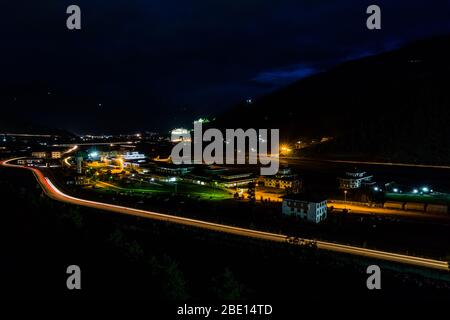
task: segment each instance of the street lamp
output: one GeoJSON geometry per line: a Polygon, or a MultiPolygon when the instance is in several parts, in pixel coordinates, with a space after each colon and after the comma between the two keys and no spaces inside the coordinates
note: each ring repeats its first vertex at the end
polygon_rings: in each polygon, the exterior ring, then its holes
{"type": "Polygon", "coordinates": [[[123,158],[118,158],[117,160],[119,163],[121,171],[122,170],[124,169],[124,162],[123,158]]]}

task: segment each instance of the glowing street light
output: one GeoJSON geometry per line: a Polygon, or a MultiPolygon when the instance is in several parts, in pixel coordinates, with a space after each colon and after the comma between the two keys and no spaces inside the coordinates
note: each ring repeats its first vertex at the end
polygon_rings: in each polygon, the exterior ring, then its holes
{"type": "Polygon", "coordinates": [[[123,158],[118,158],[117,160],[120,166],[121,170],[123,170],[124,166],[124,162],[123,158]]]}
{"type": "Polygon", "coordinates": [[[288,146],[290,145],[284,144],[280,146],[280,149],[282,153],[288,154],[292,152],[292,149],[288,146]]]}
{"type": "Polygon", "coordinates": [[[345,190],[344,191],[344,200],[345,206],[344,208],[346,211],[347,207],[347,192],[349,191],[345,190]]]}

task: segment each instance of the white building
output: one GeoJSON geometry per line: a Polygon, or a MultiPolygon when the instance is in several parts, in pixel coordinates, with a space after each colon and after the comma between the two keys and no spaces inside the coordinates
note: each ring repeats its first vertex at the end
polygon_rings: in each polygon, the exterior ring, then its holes
{"type": "Polygon", "coordinates": [[[123,159],[126,160],[137,160],[144,159],[147,157],[143,154],[141,154],[138,152],[132,151],[134,152],[127,152],[124,154],[123,155],[123,159]]]}
{"type": "Polygon", "coordinates": [[[36,158],[38,159],[20,159],[16,162],[20,165],[30,166],[34,166],[43,165],[43,160],[40,158],[36,158]]]}
{"type": "Polygon", "coordinates": [[[315,223],[319,223],[327,218],[327,201],[325,197],[313,196],[308,195],[304,194],[292,194],[292,195],[283,196],[282,211],[284,215],[296,217],[315,223]]]}
{"type": "Polygon", "coordinates": [[[171,131],[171,141],[175,143],[183,141],[188,142],[192,141],[191,140],[190,137],[190,131],[186,129],[182,128],[178,128],[171,131]]]}

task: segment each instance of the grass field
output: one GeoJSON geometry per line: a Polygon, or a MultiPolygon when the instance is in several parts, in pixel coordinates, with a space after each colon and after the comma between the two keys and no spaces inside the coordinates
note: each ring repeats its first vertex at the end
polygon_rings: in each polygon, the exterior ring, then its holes
{"type": "Polygon", "coordinates": [[[122,187],[111,183],[101,182],[97,182],[97,187],[107,191],[132,193],[139,194],[171,194],[176,192],[179,195],[188,196],[194,198],[198,198],[202,200],[223,200],[232,198],[233,195],[222,189],[184,183],[170,184],[157,184],[141,186],[137,184],[126,187],[122,187]]]}
{"type": "Polygon", "coordinates": [[[386,199],[389,200],[404,202],[413,202],[424,203],[441,204],[445,204],[450,203],[450,194],[438,193],[430,195],[406,194],[390,193],[386,193],[386,199]]]}

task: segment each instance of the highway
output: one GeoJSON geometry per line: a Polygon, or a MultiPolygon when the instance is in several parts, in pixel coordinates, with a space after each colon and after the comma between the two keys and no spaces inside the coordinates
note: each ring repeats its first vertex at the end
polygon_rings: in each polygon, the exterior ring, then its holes
{"type": "MultiPolygon", "coordinates": [[[[38,182],[47,196],[57,201],[82,206],[123,214],[162,221],[213,231],[257,239],[282,243],[290,242],[298,245],[298,241],[292,242],[292,237],[285,235],[265,232],[214,223],[182,217],[126,207],[78,198],[68,195],[59,190],[38,168],[28,167],[10,164],[18,158],[1,162],[2,166],[6,167],[26,169],[32,171],[38,182]]],[[[388,261],[437,270],[449,271],[449,266],[448,262],[393,253],[327,242],[304,239],[299,239],[303,242],[313,243],[316,248],[322,250],[388,261]]]]}
{"type": "Polygon", "coordinates": [[[445,223],[449,223],[450,219],[448,215],[438,214],[419,212],[385,208],[365,206],[361,205],[348,204],[340,202],[339,203],[333,202],[328,202],[327,205],[330,210],[332,206],[333,210],[342,211],[346,209],[348,210],[348,214],[369,215],[374,216],[387,216],[401,218],[411,218],[419,220],[425,220],[429,221],[432,220],[441,222],[445,223]]]}
{"type": "Polygon", "coordinates": [[[126,145],[133,144],[133,141],[124,141],[120,142],[94,142],[88,143],[90,142],[82,143],[75,143],[55,144],[51,146],[55,147],[69,147],[88,146],[109,146],[122,145],[126,145]]]}
{"type": "Polygon", "coordinates": [[[281,157],[282,162],[287,160],[287,162],[294,160],[305,161],[320,162],[339,163],[343,164],[362,165],[388,166],[398,167],[419,168],[444,169],[446,170],[450,169],[450,166],[440,165],[417,164],[401,163],[384,162],[364,161],[339,160],[325,159],[315,159],[300,157],[281,157]]]}

